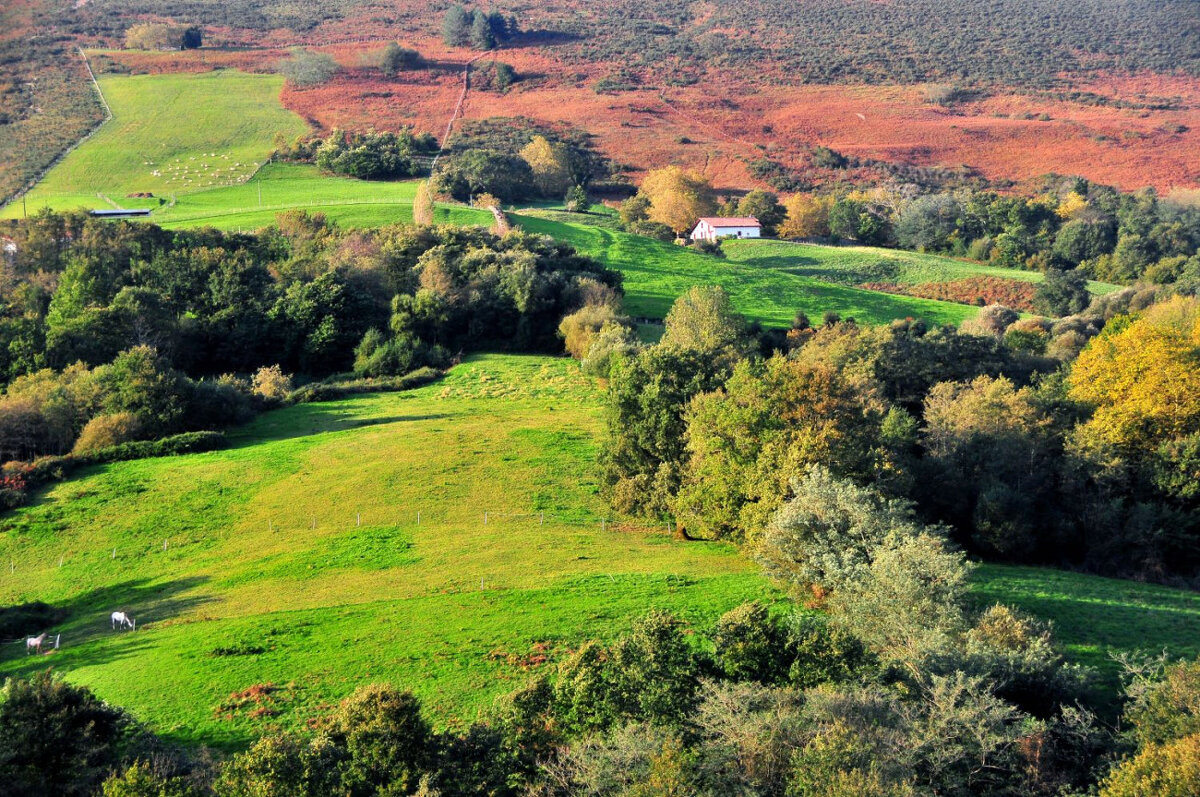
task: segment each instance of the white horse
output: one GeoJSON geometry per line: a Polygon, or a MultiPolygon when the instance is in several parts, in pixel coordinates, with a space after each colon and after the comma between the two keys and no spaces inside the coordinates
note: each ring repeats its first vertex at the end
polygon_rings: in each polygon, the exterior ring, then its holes
{"type": "Polygon", "coordinates": [[[122,611],[114,611],[111,615],[111,624],[113,629],[120,627],[136,630],[136,621],[132,618],[122,611]]]}
{"type": "MultiPolygon", "coordinates": [[[[36,637],[27,637],[25,641],[26,643],[26,655],[29,655],[31,650],[41,654],[43,645],[46,641],[49,633],[45,632],[36,637]]],[[[59,642],[61,635],[56,635],[54,642],[54,648],[56,651],[59,647],[59,642]]]]}

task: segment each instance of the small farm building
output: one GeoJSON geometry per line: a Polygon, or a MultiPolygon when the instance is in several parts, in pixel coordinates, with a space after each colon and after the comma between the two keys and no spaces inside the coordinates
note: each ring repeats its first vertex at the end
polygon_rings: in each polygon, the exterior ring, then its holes
{"type": "Polygon", "coordinates": [[[151,212],[149,209],[121,209],[97,209],[89,211],[90,216],[102,218],[126,218],[144,216],[149,216],[151,212]]]}
{"type": "Polygon", "coordinates": [[[757,219],[752,217],[710,217],[700,219],[690,236],[691,240],[703,240],[714,241],[721,238],[761,238],[761,226],[757,219]]]}

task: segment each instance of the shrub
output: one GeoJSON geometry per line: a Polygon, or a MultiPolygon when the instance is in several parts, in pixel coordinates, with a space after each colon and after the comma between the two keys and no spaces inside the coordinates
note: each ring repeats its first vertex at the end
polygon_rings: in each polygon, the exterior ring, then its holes
{"type": "Polygon", "coordinates": [[[985,307],[974,317],[963,322],[961,329],[964,333],[982,335],[1002,336],[1009,326],[1021,318],[1016,311],[1002,305],[993,304],[985,307]]]}
{"type": "Polygon", "coordinates": [[[1200,734],[1194,734],[1162,745],[1152,744],[1141,750],[1136,756],[1123,762],[1101,783],[1100,797],[1194,797],[1200,778],[1200,734]]]}
{"type": "Polygon", "coordinates": [[[368,331],[355,351],[354,371],[356,375],[370,377],[394,376],[408,373],[418,368],[430,366],[439,367],[445,365],[449,359],[448,353],[441,346],[430,346],[408,332],[398,333],[386,339],[381,331],[372,329],[368,331]]]}
{"type": "Polygon", "coordinates": [[[432,729],[422,715],[419,701],[409,691],[401,692],[390,686],[375,684],[361,687],[341,702],[331,719],[333,740],[349,753],[350,761],[343,771],[348,786],[354,791],[365,788],[374,793],[407,794],[415,790],[423,774],[432,762],[433,744],[432,729]]]}
{"type": "Polygon", "coordinates": [[[279,364],[268,366],[263,366],[254,373],[251,383],[254,394],[268,401],[282,401],[293,389],[292,375],[284,373],[279,364]]]}
{"type": "Polygon", "coordinates": [[[339,66],[332,56],[322,53],[317,53],[301,48],[294,50],[291,56],[278,62],[275,69],[290,83],[302,89],[326,83],[337,73],[339,66]]]}
{"type": "Polygon", "coordinates": [[[40,601],[35,601],[9,606],[0,607],[0,638],[10,639],[29,634],[31,631],[47,629],[63,621],[67,615],[66,611],[40,601]]]}
{"type": "Polygon", "coordinates": [[[786,635],[771,617],[766,607],[759,602],[749,602],[729,611],[718,620],[713,637],[716,661],[728,679],[739,681],[749,680],[770,683],[780,680],[787,672],[784,666],[786,635]]]}
{"type": "Polygon", "coordinates": [[[380,54],[380,69],[386,76],[393,76],[400,71],[416,69],[423,65],[423,58],[416,50],[401,47],[395,42],[390,42],[380,54]]]}
{"type": "Polygon", "coordinates": [[[589,304],[572,314],[565,316],[559,326],[559,335],[564,339],[564,347],[569,355],[580,360],[587,356],[602,329],[608,325],[620,325],[628,328],[633,326],[628,318],[621,315],[609,304],[598,305],[589,304]]]}
{"type": "Polygon", "coordinates": [[[134,413],[122,412],[105,415],[99,415],[91,419],[84,427],[72,450],[72,454],[82,454],[100,448],[111,447],[137,439],[142,427],[138,418],[134,413]]]}
{"type": "Polygon", "coordinates": [[[443,372],[434,368],[424,367],[402,376],[344,381],[327,383],[315,383],[304,386],[292,392],[287,399],[288,403],[308,403],[338,400],[349,396],[369,393],[399,391],[413,389],[438,380],[443,376],[443,372]]]}
{"type": "Polygon", "coordinates": [[[584,372],[601,378],[608,378],[615,360],[620,357],[635,355],[640,345],[634,330],[628,325],[621,323],[610,323],[604,325],[592,339],[591,345],[581,363],[584,372]]]}

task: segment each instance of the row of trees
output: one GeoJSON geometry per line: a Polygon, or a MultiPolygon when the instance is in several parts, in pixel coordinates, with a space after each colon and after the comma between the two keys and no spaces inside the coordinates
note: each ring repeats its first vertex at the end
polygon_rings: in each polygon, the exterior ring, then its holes
{"type": "Polygon", "coordinates": [[[11,228],[18,247],[14,262],[4,261],[0,295],[0,367],[7,390],[0,400],[0,431],[7,458],[68,452],[94,418],[122,415],[126,437],[152,437],[186,428],[208,428],[238,420],[255,392],[247,376],[269,365],[309,378],[354,371],[374,378],[447,362],[452,353],[473,349],[560,350],[556,330],[563,316],[592,301],[617,302],[620,275],[550,239],[517,232],[501,237],[476,228],[397,225],[367,232],[343,232],[323,217],[298,211],[280,214],[274,226],[252,236],[208,230],[170,232],[148,224],[94,220],[82,214],[40,214],[11,228]],[[196,401],[212,403],[212,411],[197,409],[196,401]]]}
{"type": "Polygon", "coordinates": [[[429,158],[436,154],[439,148],[437,141],[431,134],[414,135],[408,128],[398,134],[389,132],[378,133],[374,132],[362,133],[349,132],[334,128],[326,138],[306,143],[300,149],[311,153],[311,158],[318,168],[331,173],[367,180],[399,179],[417,176],[428,171],[420,158],[429,158]]]}
{"type": "MultiPolygon", "coordinates": [[[[773,193],[755,190],[740,198],[720,201],[707,178],[675,166],[649,172],[638,193],[620,206],[620,217],[627,230],[660,238],[688,233],[699,217],[717,214],[754,216],[762,223],[764,234],[790,238],[846,240],[874,246],[891,246],[970,258],[1003,267],[1053,272],[1060,281],[1064,272],[1075,272],[1087,278],[1123,284],[1138,282],[1200,284],[1200,208],[1185,201],[1162,200],[1150,189],[1132,195],[1082,180],[1053,181],[1037,196],[1025,197],[970,190],[941,194],[919,194],[902,188],[863,190],[834,195],[795,194],[782,201],[773,193]]],[[[1061,315],[1080,310],[1057,300],[1050,312],[1061,315]]]]}
{"type": "Polygon", "coordinates": [[[1200,538],[1194,472],[1200,462],[1199,299],[1179,296],[1155,302],[1155,291],[1126,291],[1099,301],[1086,313],[1049,323],[1023,320],[1005,308],[987,308],[970,329],[928,329],[917,321],[870,329],[831,317],[817,330],[801,317],[785,339],[748,329],[720,289],[694,289],[675,303],[659,344],[639,347],[622,318],[590,312],[564,319],[563,332],[586,367],[608,377],[608,438],[601,455],[605,489],[616,509],[659,518],[672,517],[696,535],[755,543],[808,466],[827,464],[836,474],[915,502],[924,517],[952,525],[956,541],[982,556],[1025,562],[1047,562],[1151,579],[1200,576],[1196,542],[1200,538]]]}

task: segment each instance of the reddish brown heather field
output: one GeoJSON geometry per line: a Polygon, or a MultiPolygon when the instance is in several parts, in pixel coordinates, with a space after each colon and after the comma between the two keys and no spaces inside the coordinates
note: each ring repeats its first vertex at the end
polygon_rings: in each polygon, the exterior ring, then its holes
{"type": "MultiPolygon", "coordinates": [[[[753,187],[745,161],[766,156],[792,166],[802,166],[812,146],[824,145],[851,156],[929,167],[971,167],[987,178],[1023,182],[1048,173],[1075,174],[1130,190],[1151,184],[1161,190],[1200,185],[1200,87],[1195,80],[1154,75],[1096,80],[1067,88],[1110,98],[1107,106],[1066,101],[1051,95],[995,94],[945,108],[924,101],[924,86],[771,85],[718,72],[688,87],[648,86],[612,94],[596,94],[595,83],[613,72],[613,65],[568,63],[558,59],[551,48],[525,47],[501,51],[496,57],[513,65],[524,79],[505,94],[471,91],[463,111],[466,119],[522,115],[546,121],[566,122],[594,134],[600,150],[635,171],[676,162],[705,172],[719,188],[753,187]],[[1112,101],[1141,105],[1171,103],[1172,111],[1116,107],[1112,101]]],[[[284,89],[283,103],[321,127],[395,129],[405,124],[440,136],[461,90],[461,66],[476,53],[446,48],[433,38],[395,34],[401,44],[419,49],[436,67],[387,79],[363,65],[363,54],[387,41],[334,43],[342,32],[351,38],[356,26],[348,25],[321,28],[320,49],[331,53],[347,68],[328,85],[310,89],[284,89]]],[[[281,46],[267,50],[112,55],[140,71],[170,71],[230,67],[267,70],[286,52],[281,46]]],[[[260,37],[259,44],[288,45],[287,31],[260,37]]]]}

